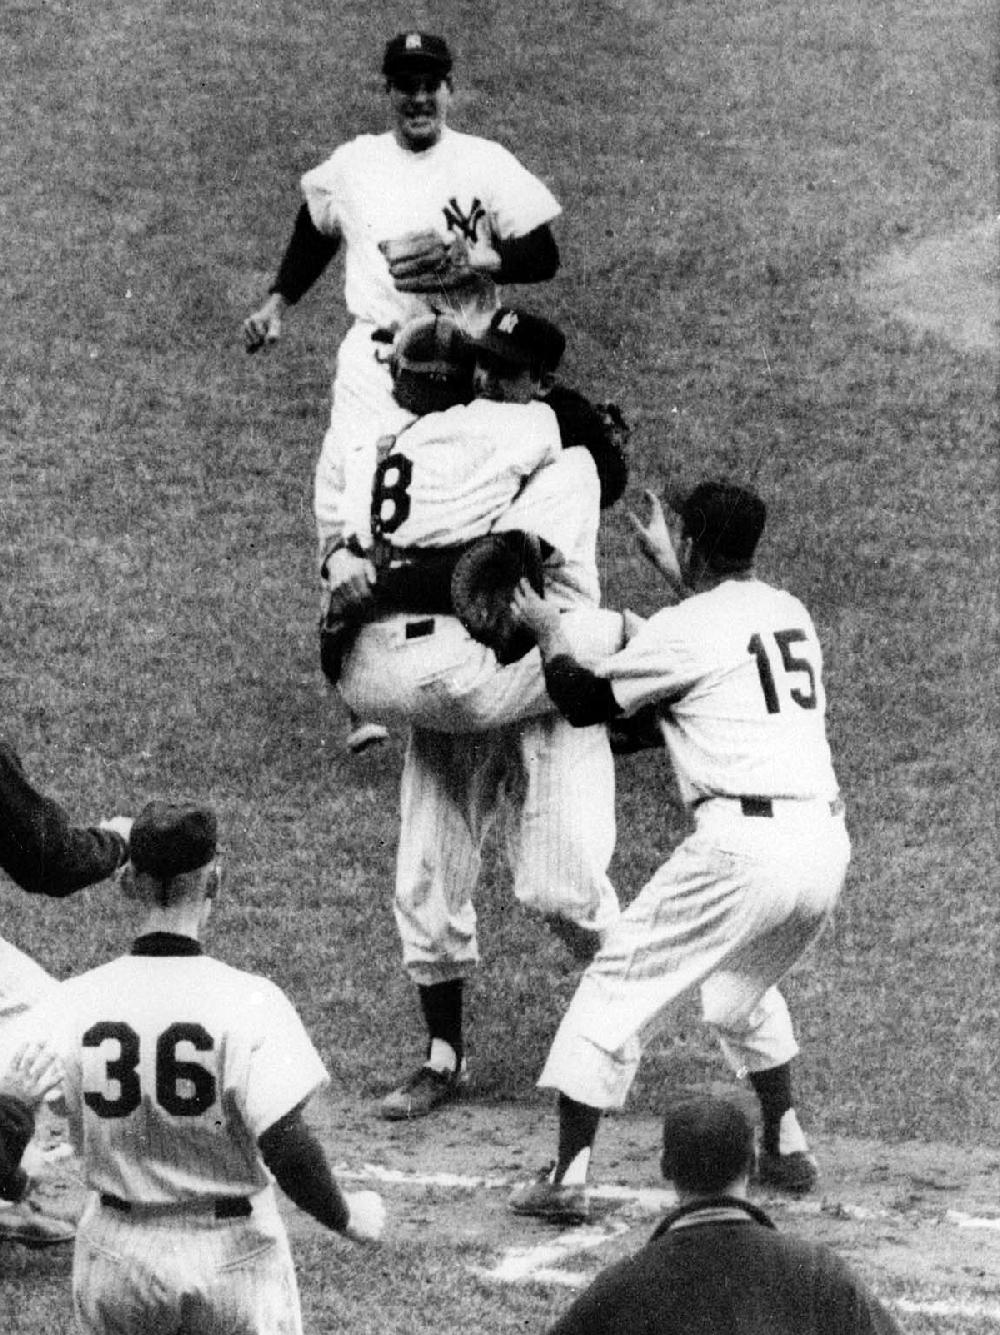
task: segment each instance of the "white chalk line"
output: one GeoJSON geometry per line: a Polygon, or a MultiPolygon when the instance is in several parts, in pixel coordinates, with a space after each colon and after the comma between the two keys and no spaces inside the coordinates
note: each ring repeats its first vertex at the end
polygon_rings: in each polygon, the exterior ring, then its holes
{"type": "MultiPolygon", "coordinates": [[[[594,1251],[631,1230],[632,1224],[623,1220],[606,1220],[599,1225],[577,1226],[536,1245],[506,1247],[493,1267],[469,1266],[469,1272],[487,1282],[549,1285],[578,1290],[593,1282],[594,1274],[555,1267],[577,1254],[594,1251]]],[[[337,1177],[347,1180],[363,1180],[408,1186],[467,1191],[484,1190],[509,1190],[519,1183],[508,1177],[483,1177],[449,1173],[418,1173],[365,1163],[360,1171],[338,1164],[337,1177]]],[[[940,1299],[913,1299],[887,1300],[888,1305],[906,1313],[1000,1321],[1000,1304],[940,1299]]],[[[637,1207],[642,1213],[661,1214],[677,1205],[677,1196],[671,1189],[627,1187],[623,1185],[600,1185],[590,1188],[591,1199],[625,1202],[637,1207]]],[[[900,1212],[839,1202],[834,1205],[820,1201],[784,1201],[783,1210],[794,1215],[830,1215],[860,1222],[904,1217],[900,1212]]],[[[959,1228],[1000,1231],[1000,1216],[975,1216],[962,1211],[947,1210],[943,1220],[959,1228]]]]}

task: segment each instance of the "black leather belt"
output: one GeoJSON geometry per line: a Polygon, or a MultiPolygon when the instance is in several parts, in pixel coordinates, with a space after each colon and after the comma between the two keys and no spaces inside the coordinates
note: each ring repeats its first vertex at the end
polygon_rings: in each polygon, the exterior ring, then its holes
{"type": "MultiPolygon", "coordinates": [[[[252,1201],[245,1197],[222,1197],[202,1202],[189,1202],[191,1209],[210,1208],[216,1219],[245,1218],[252,1214],[252,1201]]],[[[159,1207],[136,1204],[110,1194],[100,1193],[100,1202],[102,1206],[123,1213],[155,1213],[159,1207]]],[[[188,1203],[179,1202],[175,1205],[166,1204],[161,1208],[165,1214],[175,1210],[182,1211],[188,1203]]]]}
{"type": "Polygon", "coordinates": [[[405,640],[411,640],[423,638],[434,634],[435,628],[435,620],[432,616],[418,620],[408,621],[405,627],[405,640]]]}
{"type": "Polygon", "coordinates": [[[749,817],[762,817],[771,818],[774,814],[773,804],[770,798],[756,797],[741,797],[739,799],[742,815],[749,817]]]}
{"type": "MultiPolygon", "coordinates": [[[[739,802],[743,816],[758,817],[773,818],[774,814],[774,805],[772,799],[761,797],[739,797],[739,802]]],[[[829,802],[830,814],[835,817],[843,814],[844,808],[843,801],[839,797],[829,802]]]]}

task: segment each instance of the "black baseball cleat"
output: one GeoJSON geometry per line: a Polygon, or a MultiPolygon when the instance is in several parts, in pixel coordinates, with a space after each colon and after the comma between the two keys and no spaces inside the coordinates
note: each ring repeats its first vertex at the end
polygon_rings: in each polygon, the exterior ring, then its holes
{"type": "Polygon", "coordinates": [[[577,1225],[587,1223],[590,1218],[590,1207],[589,1194],[585,1184],[556,1183],[551,1180],[554,1165],[550,1165],[539,1173],[538,1178],[532,1183],[516,1188],[509,1198],[508,1207],[512,1213],[537,1218],[549,1223],[577,1225]]]}
{"type": "Polygon", "coordinates": [[[459,1097],[462,1089],[468,1082],[467,1066],[463,1059],[456,1071],[439,1070],[424,1064],[398,1087],[385,1096],[380,1105],[380,1115],[387,1120],[409,1120],[424,1117],[443,1104],[454,1101],[459,1097]]]}
{"type": "Polygon", "coordinates": [[[814,1157],[806,1151],[798,1151],[787,1154],[777,1154],[762,1150],[758,1153],[754,1181],[762,1187],[795,1196],[803,1195],[815,1188],[819,1177],[818,1166],[814,1157]]]}

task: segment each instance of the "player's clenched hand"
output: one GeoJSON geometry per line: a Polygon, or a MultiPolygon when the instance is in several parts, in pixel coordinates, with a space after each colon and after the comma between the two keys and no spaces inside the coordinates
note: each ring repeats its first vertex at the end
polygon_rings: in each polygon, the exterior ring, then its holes
{"type": "Polygon", "coordinates": [[[244,345],[247,353],[254,353],[263,347],[265,349],[278,341],[281,335],[283,313],[286,303],[284,298],[278,293],[272,293],[260,308],[244,321],[243,328],[244,345]]]}
{"type": "Polygon", "coordinates": [[[510,606],[515,621],[533,631],[543,656],[549,657],[552,653],[561,651],[559,646],[564,639],[559,610],[538,595],[526,578],[522,578],[514,591],[510,606]]]}
{"type": "Polygon", "coordinates": [[[0,1073],[0,1095],[18,1100],[33,1108],[40,1104],[46,1095],[58,1087],[62,1078],[62,1070],[57,1056],[39,1042],[25,1042],[18,1048],[6,1070],[0,1073]]]}
{"type": "Polygon", "coordinates": [[[353,1193],[345,1193],[345,1199],[349,1212],[349,1217],[345,1235],[355,1242],[376,1242],[382,1237],[386,1220],[385,1207],[381,1197],[374,1191],[364,1190],[353,1193]]]}
{"type": "Polygon", "coordinates": [[[640,550],[676,589],[682,585],[683,580],[676,552],[674,537],[670,531],[662,505],[653,491],[647,489],[643,492],[650,511],[648,520],[644,522],[633,512],[629,511],[629,519],[639,541],[640,550]]]}
{"type": "Polygon", "coordinates": [[[322,573],[323,583],[328,592],[327,611],[337,615],[365,606],[371,599],[375,583],[375,568],[370,560],[345,548],[340,548],[331,553],[323,562],[322,573]]]}

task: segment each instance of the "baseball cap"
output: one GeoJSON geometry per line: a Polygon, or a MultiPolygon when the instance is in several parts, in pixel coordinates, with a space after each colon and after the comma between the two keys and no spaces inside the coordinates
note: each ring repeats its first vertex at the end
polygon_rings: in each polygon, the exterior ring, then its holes
{"type": "Polygon", "coordinates": [[[206,866],[215,856],[217,844],[217,826],[215,814],[208,808],[190,804],[176,804],[154,801],[146,805],[135,820],[130,837],[130,860],[136,872],[145,872],[161,881],[206,866]]]}
{"type": "Polygon", "coordinates": [[[486,351],[496,358],[517,367],[540,365],[546,370],[553,371],[558,367],[565,349],[565,336],[555,324],[544,318],[516,308],[501,307],[494,314],[486,330],[468,341],[473,349],[486,351]]]}
{"type": "Polygon", "coordinates": [[[466,344],[456,323],[448,317],[430,314],[416,317],[403,327],[396,339],[391,360],[394,399],[404,408],[419,415],[448,408],[469,401],[472,396],[471,361],[466,344]]]}
{"type": "Polygon", "coordinates": [[[667,503],[682,518],[684,534],[692,539],[700,550],[721,563],[737,568],[750,564],[765,525],[766,509],[764,502],[753,491],[725,481],[706,481],[699,484],[689,493],[667,493],[667,503]]]}
{"type": "Polygon", "coordinates": [[[405,71],[428,70],[446,76],[450,73],[453,63],[452,56],[446,41],[441,37],[421,32],[412,31],[399,34],[390,40],[385,47],[382,65],[382,74],[388,77],[405,71]]]}

